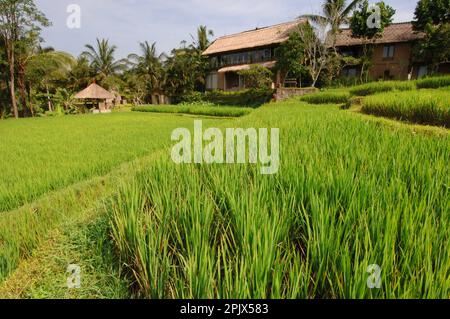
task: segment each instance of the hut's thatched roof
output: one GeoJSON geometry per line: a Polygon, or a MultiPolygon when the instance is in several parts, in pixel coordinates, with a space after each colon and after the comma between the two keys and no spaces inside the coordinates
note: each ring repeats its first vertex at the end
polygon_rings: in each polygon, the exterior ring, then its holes
{"type": "Polygon", "coordinates": [[[268,27],[260,28],[236,34],[221,37],[214,41],[203,53],[203,55],[212,55],[227,52],[249,49],[282,43],[288,40],[291,32],[300,24],[306,22],[306,20],[298,20],[290,22],[284,23],[268,27]]]}
{"type": "Polygon", "coordinates": [[[95,83],[92,83],[92,84],[82,91],[76,94],[75,97],[77,99],[96,99],[103,100],[114,99],[115,95],[109,92],[95,83]]]}

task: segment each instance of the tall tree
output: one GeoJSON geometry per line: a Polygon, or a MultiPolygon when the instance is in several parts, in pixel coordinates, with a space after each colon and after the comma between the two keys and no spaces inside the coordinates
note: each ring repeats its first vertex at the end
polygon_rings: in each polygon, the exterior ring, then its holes
{"type": "Polygon", "coordinates": [[[415,59],[421,62],[427,61],[430,67],[432,73],[437,72],[441,63],[450,63],[450,0],[420,0],[417,5],[415,12],[415,18],[413,22],[414,28],[417,31],[425,33],[425,37],[417,44],[414,51],[415,59]]]}
{"type": "Polygon", "coordinates": [[[28,63],[32,58],[42,50],[40,46],[40,42],[41,40],[38,33],[33,31],[24,33],[19,41],[16,49],[17,61],[17,81],[19,92],[19,96],[22,106],[22,110],[27,113],[31,113],[32,116],[34,116],[34,111],[32,107],[28,104],[26,90],[27,85],[26,80],[26,75],[28,63]]]}
{"type": "Polygon", "coordinates": [[[352,0],[349,4],[347,0],[326,0],[324,4],[322,5],[323,13],[322,15],[315,15],[309,14],[300,16],[300,18],[305,18],[314,23],[317,23],[323,25],[328,25],[330,30],[328,34],[329,38],[328,41],[334,50],[335,49],[336,43],[336,36],[340,31],[340,27],[344,24],[349,24],[350,18],[352,12],[362,0],[352,0]]]}
{"type": "Polygon", "coordinates": [[[418,31],[425,31],[427,26],[431,25],[438,26],[446,23],[450,23],[450,0],[420,0],[417,5],[415,11],[415,17],[413,23],[414,28],[418,31]]]}
{"type": "Polygon", "coordinates": [[[22,34],[31,30],[39,31],[41,26],[46,26],[50,25],[44,14],[38,10],[33,0],[0,0],[0,34],[4,41],[9,69],[9,85],[11,100],[12,112],[15,118],[19,117],[16,97],[15,92],[15,72],[16,56],[15,49],[22,34]]]}
{"type": "Polygon", "coordinates": [[[305,66],[304,68],[305,58],[305,53],[304,44],[300,35],[298,31],[297,31],[290,34],[289,39],[283,43],[275,50],[275,54],[277,58],[277,63],[275,69],[280,72],[280,82],[284,83],[288,75],[298,78],[302,76],[305,72],[305,66]]]}
{"type": "Polygon", "coordinates": [[[86,45],[87,50],[82,53],[90,62],[90,64],[97,77],[100,82],[103,81],[108,77],[116,74],[121,71],[125,70],[125,61],[121,60],[115,61],[115,53],[118,48],[114,45],[110,45],[109,40],[105,39],[97,39],[96,48],[90,44],[86,45]]]}
{"type": "Polygon", "coordinates": [[[192,54],[192,50],[185,48],[181,48],[177,49],[174,49],[169,57],[164,61],[165,73],[164,83],[166,91],[174,98],[175,102],[179,98],[188,93],[194,91],[196,80],[199,76],[199,69],[197,63],[197,55],[192,54]]]}
{"type": "Polygon", "coordinates": [[[6,57],[6,53],[4,49],[4,44],[2,39],[0,37],[0,119],[6,117],[9,112],[9,106],[10,102],[8,84],[8,65],[6,57]]]}
{"type": "Polygon", "coordinates": [[[193,42],[192,46],[199,51],[203,53],[208,47],[211,43],[210,38],[214,36],[214,34],[213,30],[209,30],[206,26],[202,25],[197,28],[197,38],[195,38],[191,35],[193,42]]]}
{"type": "Polygon", "coordinates": [[[322,15],[313,15],[309,14],[300,16],[300,18],[305,18],[313,24],[325,27],[328,31],[325,39],[326,45],[332,48],[332,52],[329,56],[329,62],[326,68],[329,82],[330,81],[341,73],[341,71],[345,64],[344,58],[338,53],[336,46],[337,36],[340,32],[341,25],[349,25],[351,14],[363,0],[352,0],[349,2],[346,0],[325,0],[322,6],[323,11],[322,15]]]}
{"type": "Polygon", "coordinates": [[[382,2],[375,3],[379,15],[377,18],[379,21],[375,27],[368,23],[373,17],[374,13],[372,9],[374,7],[369,4],[368,0],[364,0],[359,6],[358,10],[355,11],[350,21],[350,27],[352,31],[352,36],[363,39],[363,54],[362,61],[361,82],[365,76],[366,82],[368,79],[368,71],[370,67],[373,53],[373,45],[376,39],[382,36],[385,28],[391,24],[396,11],[391,7],[382,2]]]}
{"type": "Polygon", "coordinates": [[[195,72],[193,74],[195,77],[195,86],[197,90],[202,91],[206,90],[206,79],[209,69],[209,61],[207,57],[203,56],[203,53],[208,47],[211,43],[210,37],[214,36],[214,32],[208,29],[207,26],[202,25],[197,28],[197,36],[196,38],[191,35],[193,42],[189,47],[190,48],[187,52],[193,57],[191,63],[194,63],[195,72]]]}
{"type": "Polygon", "coordinates": [[[69,73],[68,78],[68,84],[69,88],[73,91],[79,91],[87,87],[95,76],[93,71],[90,66],[89,60],[84,56],[82,55],[77,58],[76,62],[69,73]]]}
{"type": "Polygon", "coordinates": [[[147,85],[147,97],[151,96],[151,91],[155,89],[159,89],[162,87],[163,75],[163,69],[162,62],[165,56],[164,52],[161,54],[157,54],[156,43],[148,44],[150,43],[147,41],[140,43],[141,54],[130,54],[128,57],[129,62],[135,72],[147,85]]]}
{"type": "Polygon", "coordinates": [[[305,61],[304,64],[310,75],[312,80],[312,87],[315,87],[320,76],[329,63],[330,57],[329,49],[325,39],[325,26],[321,24],[318,24],[314,27],[309,24],[300,24],[298,30],[301,40],[303,44],[305,61]]]}
{"type": "MultiPolygon", "coordinates": [[[[28,62],[26,76],[30,89],[33,87],[37,89],[42,89],[45,93],[46,98],[49,111],[53,111],[53,107],[51,98],[50,89],[52,82],[60,81],[68,77],[69,73],[76,63],[74,57],[66,52],[56,51],[52,48],[44,48],[38,47],[34,55],[30,58],[28,62]]],[[[54,85],[53,91],[56,91],[56,85],[54,85]]]]}

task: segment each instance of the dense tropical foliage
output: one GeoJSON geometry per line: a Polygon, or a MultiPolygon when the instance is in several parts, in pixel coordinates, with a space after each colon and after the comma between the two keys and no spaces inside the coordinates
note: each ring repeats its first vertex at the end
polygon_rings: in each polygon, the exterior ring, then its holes
{"type": "Polygon", "coordinates": [[[420,0],[415,11],[415,19],[413,23],[415,30],[421,32],[425,32],[425,38],[417,44],[415,58],[420,62],[428,61],[431,73],[435,73],[441,64],[450,62],[450,0],[420,0]]]}

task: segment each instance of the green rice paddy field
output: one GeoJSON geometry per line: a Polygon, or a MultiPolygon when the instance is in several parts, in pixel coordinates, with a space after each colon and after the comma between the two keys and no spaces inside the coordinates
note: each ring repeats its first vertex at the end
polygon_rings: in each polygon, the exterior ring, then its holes
{"type": "MultiPolygon", "coordinates": [[[[450,139],[447,129],[428,129],[343,110],[336,104],[308,104],[298,99],[266,105],[239,119],[204,119],[204,127],[280,128],[281,157],[280,169],[277,175],[260,175],[257,165],[175,165],[170,158],[170,133],[177,127],[192,127],[196,116],[144,113],[120,113],[102,116],[81,116],[0,122],[0,257],[0,297],[25,298],[399,298],[450,298],[450,139]],[[81,289],[75,291],[65,288],[68,263],[81,265],[83,278],[81,289]],[[380,289],[369,289],[368,284],[368,265],[380,266],[380,289]]],[[[345,93],[332,98],[340,102],[345,93]]]]}

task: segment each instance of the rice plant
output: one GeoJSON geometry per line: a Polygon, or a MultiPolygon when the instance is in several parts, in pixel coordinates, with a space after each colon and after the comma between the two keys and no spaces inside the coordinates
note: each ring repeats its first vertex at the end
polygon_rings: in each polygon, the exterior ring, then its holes
{"type": "Polygon", "coordinates": [[[55,118],[23,119],[16,121],[7,120],[0,123],[0,170],[1,174],[0,183],[0,212],[11,210],[36,199],[46,193],[57,190],[77,182],[106,174],[123,163],[151,153],[169,144],[171,131],[175,128],[191,125],[191,119],[179,117],[167,119],[167,115],[126,113],[114,113],[109,115],[93,115],[71,116],[55,118]]]}
{"type": "Polygon", "coordinates": [[[417,87],[420,89],[428,89],[445,87],[450,86],[450,76],[440,76],[436,77],[432,77],[421,79],[417,81],[417,87]]]}
{"type": "Polygon", "coordinates": [[[387,92],[396,90],[401,91],[408,91],[416,89],[416,83],[413,81],[384,81],[380,82],[374,82],[368,83],[353,87],[349,90],[351,94],[357,96],[365,96],[383,92],[387,92]]]}
{"type": "Polygon", "coordinates": [[[137,290],[142,297],[157,298],[448,298],[450,293],[450,232],[450,170],[448,164],[450,139],[431,136],[413,135],[407,130],[392,131],[368,119],[359,118],[334,106],[314,107],[287,101],[275,108],[265,106],[233,124],[242,127],[279,127],[281,131],[282,151],[280,173],[273,176],[258,175],[258,167],[246,165],[192,165],[178,166],[170,162],[168,154],[135,175],[132,182],[121,185],[119,194],[111,200],[109,212],[113,239],[123,263],[134,276],[137,290]],[[369,289],[367,268],[373,263],[382,268],[381,289],[369,289]]]}
{"type": "Polygon", "coordinates": [[[450,92],[442,90],[419,90],[421,91],[401,92],[393,92],[386,94],[381,94],[368,97],[363,100],[362,111],[368,114],[372,114],[382,116],[408,121],[421,124],[426,124],[450,127],[450,92]]]}
{"type": "Polygon", "coordinates": [[[348,103],[351,96],[347,90],[326,90],[321,92],[303,96],[301,99],[303,101],[312,104],[344,104],[348,103]]]}
{"type": "Polygon", "coordinates": [[[251,109],[250,108],[223,106],[207,106],[185,105],[180,105],[178,106],[139,106],[132,108],[133,111],[138,112],[165,113],[183,114],[198,115],[220,117],[239,117],[247,115],[251,113],[251,109]]]}

